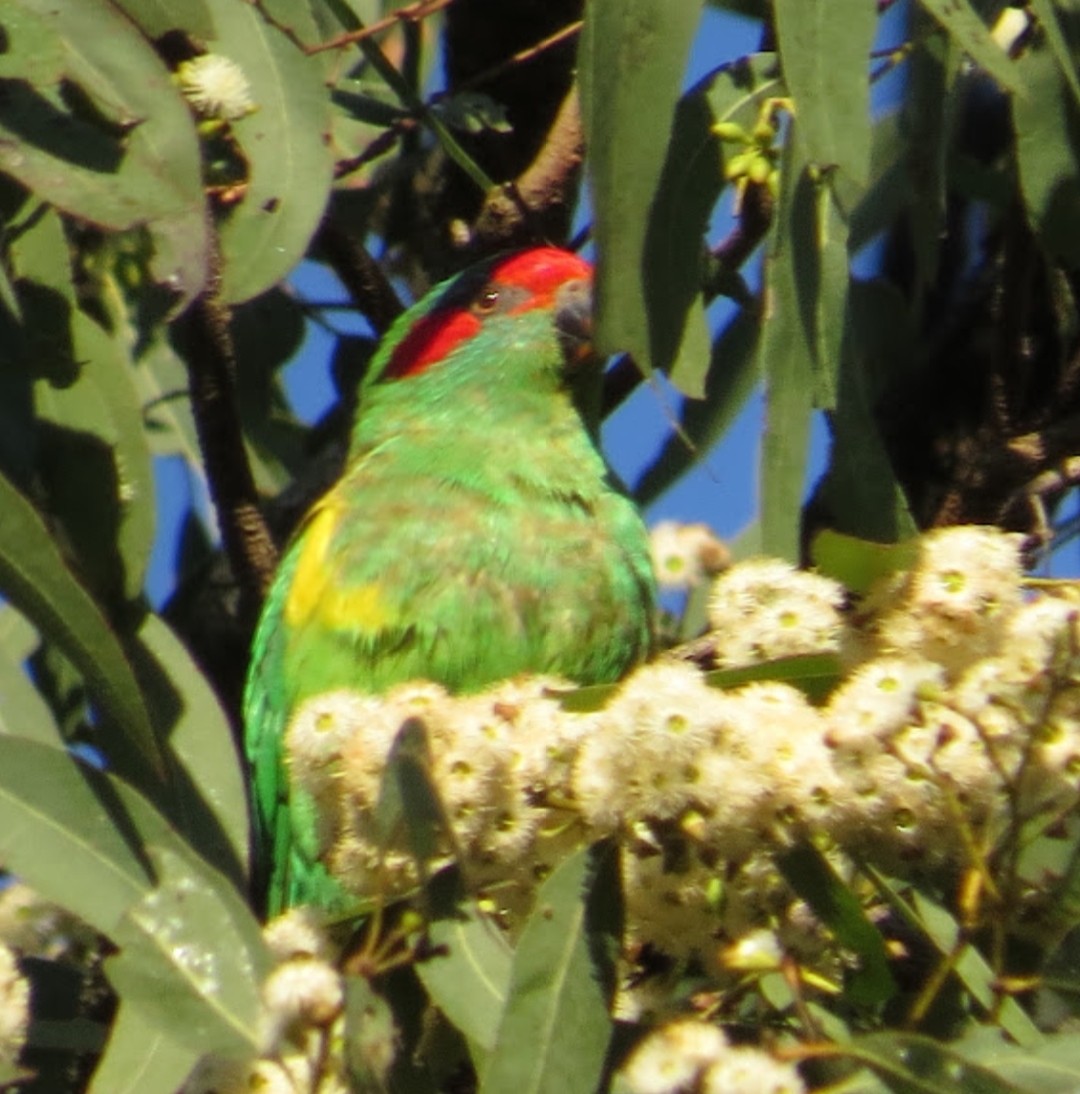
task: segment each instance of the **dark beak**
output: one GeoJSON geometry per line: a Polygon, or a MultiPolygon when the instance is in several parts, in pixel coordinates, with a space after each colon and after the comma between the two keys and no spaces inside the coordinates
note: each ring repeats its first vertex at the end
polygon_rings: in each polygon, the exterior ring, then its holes
{"type": "Polygon", "coordinates": [[[593,357],[592,289],[590,280],[583,278],[567,282],[558,289],[555,300],[555,324],[567,363],[572,368],[582,364],[593,357]]]}

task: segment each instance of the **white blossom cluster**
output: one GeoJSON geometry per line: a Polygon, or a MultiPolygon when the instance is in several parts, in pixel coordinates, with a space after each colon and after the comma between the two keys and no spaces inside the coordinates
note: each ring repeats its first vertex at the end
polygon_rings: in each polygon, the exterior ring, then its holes
{"type": "Polygon", "coordinates": [[[681,1019],[655,1029],[645,1036],[616,1075],[612,1086],[613,1094],[804,1094],[806,1087],[794,1066],[754,1046],[733,1046],[717,1026],[693,1019],[681,1019]]]}
{"type": "Polygon", "coordinates": [[[181,92],[198,114],[223,121],[236,121],[255,110],[250,84],[242,68],[233,60],[220,54],[206,53],[179,64],[176,75],[181,92]]]}
{"type": "MultiPolygon", "coordinates": [[[[298,907],[267,923],[263,935],[276,962],[262,987],[261,1055],[252,1060],[206,1056],[184,1086],[181,1094],[247,1094],[255,1090],[263,1094],[346,1094],[351,1088],[345,1062],[344,1037],[345,988],[342,975],[332,962],[334,956],[327,932],[313,910],[298,907]]],[[[385,1074],[393,1060],[394,1045],[386,1045],[385,1074]]]]}
{"type": "Polygon", "coordinates": [[[0,944],[0,1065],[8,1065],[16,1062],[25,1043],[29,1020],[29,1008],[30,994],[29,983],[20,970],[16,953],[6,945],[0,944]]]}
{"type": "Polygon", "coordinates": [[[832,653],[843,667],[842,679],[822,706],[786,682],[762,681],[727,691],[711,686],[698,668],[669,659],[636,670],[597,710],[572,714],[562,703],[567,684],[538,678],[506,682],[480,695],[452,698],[432,683],[407,684],[380,698],[341,692],[316,697],[301,709],[286,735],[292,778],[317,804],[323,855],[333,873],[358,894],[406,892],[420,880],[406,841],[383,847],[374,818],[390,747],[403,723],[417,718],[427,732],[432,783],[447,820],[438,855],[458,859],[471,885],[509,913],[518,909],[546,871],[570,847],[611,833],[621,838],[630,942],[648,943],[678,958],[692,953],[722,962],[723,948],[769,924],[787,951],[816,946],[818,927],[773,866],[774,853],[794,838],[810,838],[841,867],[850,849],[892,871],[964,868],[966,850],[1004,824],[1008,807],[1031,813],[1066,808],[1077,800],[1080,780],[1080,606],[1066,595],[1023,596],[1018,538],[989,528],[944,529],[924,536],[913,567],[883,579],[854,610],[836,582],[767,559],[738,564],[714,581],[710,603],[711,638],[720,667],[746,666],[806,653],[832,653]]]}

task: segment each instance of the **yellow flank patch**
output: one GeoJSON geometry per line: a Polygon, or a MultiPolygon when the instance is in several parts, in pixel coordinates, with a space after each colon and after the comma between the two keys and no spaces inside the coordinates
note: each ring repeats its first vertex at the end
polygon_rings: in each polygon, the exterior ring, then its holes
{"type": "Polygon", "coordinates": [[[325,591],[329,577],[326,557],[331,539],[338,522],[338,508],[329,500],[318,507],[303,533],[303,542],[285,605],[285,620],[288,625],[297,626],[310,619],[325,591]]]}
{"type": "Polygon", "coordinates": [[[392,614],[384,602],[379,584],[372,582],[353,587],[344,584],[328,559],[329,547],[340,516],[340,510],[333,499],[327,499],[316,511],[305,530],[303,543],[285,606],[285,621],[290,626],[294,627],[316,620],[327,628],[372,631],[380,630],[392,620],[392,614]]]}
{"type": "Polygon", "coordinates": [[[340,589],[320,603],[319,620],[332,629],[346,629],[373,632],[383,629],[392,620],[392,614],[384,602],[380,585],[376,581],[355,587],[340,589]]]}

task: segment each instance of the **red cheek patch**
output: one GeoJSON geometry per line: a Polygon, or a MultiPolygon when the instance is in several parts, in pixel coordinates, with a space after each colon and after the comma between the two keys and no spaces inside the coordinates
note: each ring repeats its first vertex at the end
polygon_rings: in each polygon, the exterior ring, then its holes
{"type": "Polygon", "coordinates": [[[417,375],[443,360],[461,343],[475,336],[481,328],[481,320],[469,312],[457,310],[442,312],[437,310],[419,321],[396,347],[382,375],[383,379],[397,379],[417,375]]]}

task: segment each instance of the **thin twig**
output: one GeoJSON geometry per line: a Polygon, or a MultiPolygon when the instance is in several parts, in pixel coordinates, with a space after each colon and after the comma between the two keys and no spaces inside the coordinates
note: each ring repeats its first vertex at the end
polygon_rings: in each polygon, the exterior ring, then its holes
{"type": "Polygon", "coordinates": [[[330,40],[305,48],[305,52],[310,55],[357,43],[401,23],[416,23],[447,7],[454,0],[418,0],[418,2],[399,9],[382,19],[354,31],[344,33],[330,40]]]}
{"type": "Polygon", "coordinates": [[[563,27],[536,43],[520,50],[496,64],[464,81],[456,90],[466,90],[487,82],[495,78],[510,69],[533,59],[549,49],[577,35],[583,27],[583,20],[577,20],[563,27]]]}

